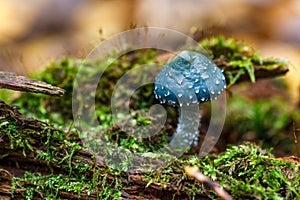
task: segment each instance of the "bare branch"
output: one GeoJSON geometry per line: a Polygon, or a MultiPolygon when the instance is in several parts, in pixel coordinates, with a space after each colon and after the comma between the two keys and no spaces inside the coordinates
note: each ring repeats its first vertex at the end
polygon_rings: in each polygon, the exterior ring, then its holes
{"type": "Polygon", "coordinates": [[[19,76],[13,73],[7,72],[1,72],[0,70],[0,88],[10,89],[13,90],[30,92],[37,93],[41,93],[53,96],[62,96],[65,92],[66,91],[58,87],[53,86],[44,82],[31,79],[27,78],[23,76],[19,76]]]}

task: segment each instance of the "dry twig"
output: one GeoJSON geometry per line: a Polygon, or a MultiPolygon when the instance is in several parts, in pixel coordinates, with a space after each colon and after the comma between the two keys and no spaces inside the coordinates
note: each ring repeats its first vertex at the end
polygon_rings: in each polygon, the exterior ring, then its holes
{"type": "Polygon", "coordinates": [[[14,73],[6,72],[1,72],[0,70],[0,88],[10,89],[13,90],[30,92],[37,93],[41,93],[53,96],[62,96],[65,92],[66,91],[58,87],[53,86],[44,82],[31,79],[27,78],[23,76],[19,76],[14,73]]]}
{"type": "Polygon", "coordinates": [[[233,198],[224,190],[220,187],[220,185],[210,180],[208,177],[201,173],[200,172],[198,167],[194,166],[193,167],[187,166],[186,168],[185,166],[185,171],[187,174],[189,176],[194,178],[200,182],[205,184],[212,188],[216,193],[218,196],[224,200],[232,200],[233,198]]]}

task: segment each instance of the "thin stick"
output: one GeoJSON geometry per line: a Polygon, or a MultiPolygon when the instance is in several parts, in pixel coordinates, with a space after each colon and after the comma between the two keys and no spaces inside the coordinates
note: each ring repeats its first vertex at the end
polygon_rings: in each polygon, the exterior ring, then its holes
{"type": "Polygon", "coordinates": [[[204,174],[200,173],[199,168],[196,166],[192,166],[194,167],[187,166],[186,168],[185,166],[185,171],[187,174],[189,176],[194,178],[200,182],[205,184],[212,188],[219,197],[224,200],[233,200],[233,198],[224,190],[220,187],[220,185],[212,181],[206,176],[204,174]]]}
{"type": "Polygon", "coordinates": [[[64,90],[58,87],[53,86],[44,82],[31,79],[27,78],[23,76],[19,76],[13,73],[7,72],[1,72],[0,70],[0,88],[2,88],[20,91],[32,92],[37,93],[41,93],[53,96],[62,96],[65,92],[64,90]]]}

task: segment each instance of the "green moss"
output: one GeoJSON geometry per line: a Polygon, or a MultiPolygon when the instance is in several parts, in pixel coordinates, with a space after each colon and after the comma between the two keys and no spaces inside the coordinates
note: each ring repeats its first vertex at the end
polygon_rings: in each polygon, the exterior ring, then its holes
{"type": "MultiPolygon", "coordinates": [[[[236,138],[237,141],[246,140],[259,141],[261,146],[264,148],[276,147],[280,147],[281,155],[283,152],[287,155],[294,153],[293,148],[294,143],[293,142],[292,135],[288,136],[291,132],[291,126],[293,121],[298,122],[300,119],[300,115],[299,110],[295,109],[293,106],[283,102],[284,100],[278,97],[273,97],[269,99],[263,99],[254,101],[237,95],[233,95],[228,102],[226,123],[224,132],[236,138]],[[245,109],[245,105],[247,105],[247,109],[245,109]]],[[[277,149],[277,153],[280,149],[277,149]]]]}
{"type": "Polygon", "coordinates": [[[50,174],[45,174],[25,172],[24,176],[20,178],[14,177],[12,185],[12,194],[17,189],[24,189],[23,197],[27,199],[32,199],[37,196],[48,199],[59,199],[64,197],[63,191],[75,193],[77,199],[82,195],[87,195],[91,194],[102,199],[109,199],[112,197],[119,197],[121,184],[120,181],[122,177],[118,177],[118,172],[112,172],[109,168],[97,166],[91,163],[92,155],[85,157],[80,157],[80,152],[86,150],[79,142],[77,132],[72,132],[72,136],[68,133],[56,128],[49,124],[33,119],[26,119],[10,106],[3,106],[0,110],[1,116],[8,116],[0,119],[0,134],[1,139],[0,143],[9,144],[7,148],[7,154],[1,155],[0,159],[10,158],[10,152],[22,152],[24,157],[30,160],[34,163],[36,160],[45,161],[50,169],[50,174]],[[109,181],[105,181],[108,174],[110,177],[109,181]],[[91,175],[92,169],[95,172],[91,175]],[[61,174],[63,171],[68,173],[61,174]],[[111,177],[117,177],[113,180],[111,177]]]}
{"type": "Polygon", "coordinates": [[[234,84],[239,80],[242,75],[247,74],[252,82],[255,82],[256,76],[254,66],[261,66],[265,70],[270,69],[270,70],[274,69],[278,67],[282,67],[287,66],[288,62],[286,60],[280,59],[270,58],[264,59],[260,56],[258,52],[253,49],[249,46],[240,41],[230,38],[226,39],[222,36],[205,39],[200,42],[200,46],[204,48],[212,59],[217,62],[220,62],[219,66],[224,70],[225,74],[228,79],[228,88],[234,84]],[[226,70],[229,65],[231,70],[226,70]]]}
{"type": "MultiPolygon", "coordinates": [[[[92,196],[104,199],[118,198],[121,194],[121,191],[129,185],[127,174],[104,166],[97,166],[90,162],[88,162],[77,154],[86,148],[76,141],[77,136],[69,137],[64,131],[53,128],[51,125],[34,120],[30,120],[23,124],[24,120],[20,120],[17,115],[13,115],[5,119],[1,118],[1,140],[10,142],[9,149],[15,152],[25,152],[24,156],[28,156],[30,152],[34,152],[36,159],[44,160],[48,163],[49,167],[57,167],[49,174],[45,174],[26,172],[23,177],[14,178],[12,186],[13,192],[17,189],[24,189],[23,196],[28,199],[38,196],[50,199],[57,199],[64,198],[64,191],[71,192],[79,198],[82,196],[92,196]],[[56,170],[58,166],[61,170],[69,172],[63,174],[56,170]],[[20,145],[20,140],[27,141],[24,145],[20,145]],[[26,134],[22,134],[22,130],[26,130],[26,134]],[[34,151],[32,147],[34,144],[34,151]]],[[[299,165],[289,161],[274,159],[270,151],[265,151],[250,143],[246,143],[241,145],[228,148],[225,152],[218,155],[210,155],[202,159],[195,156],[185,156],[179,159],[173,158],[173,161],[162,167],[154,171],[145,169],[141,175],[141,179],[145,181],[145,189],[154,185],[162,190],[169,190],[174,191],[174,197],[184,193],[190,194],[190,198],[196,198],[206,196],[212,198],[216,198],[213,191],[200,183],[189,179],[183,170],[185,166],[191,166],[195,165],[199,167],[201,172],[215,181],[219,182],[223,188],[229,192],[235,199],[240,198],[279,199],[285,198],[290,199],[295,199],[300,197],[300,180],[299,165]]],[[[128,149],[135,150],[130,144],[128,149]]],[[[160,159],[163,155],[157,154],[160,159]]]]}
{"type": "Polygon", "coordinates": [[[53,62],[42,72],[34,75],[33,78],[40,80],[65,89],[66,92],[64,96],[59,98],[50,97],[46,95],[40,94],[23,93],[19,98],[12,102],[20,106],[22,112],[30,113],[32,117],[49,120],[61,124],[65,121],[72,119],[72,114],[71,110],[72,106],[72,100],[73,83],[75,78],[78,71],[78,67],[87,64],[83,61],[78,61],[71,59],[64,59],[57,63],[53,62]]]}
{"type": "Polygon", "coordinates": [[[164,187],[170,187],[175,183],[180,182],[182,185],[181,190],[186,191],[196,198],[197,196],[205,194],[211,198],[216,198],[215,194],[210,189],[198,182],[188,182],[187,177],[182,171],[185,166],[198,166],[201,172],[215,181],[221,184],[222,187],[232,195],[234,199],[246,198],[247,199],[296,199],[300,197],[300,181],[299,165],[286,161],[274,159],[273,155],[268,151],[263,150],[256,146],[250,143],[246,143],[241,145],[228,148],[225,152],[217,156],[215,155],[209,155],[203,159],[193,156],[184,159],[182,158],[177,160],[162,168],[156,173],[149,171],[147,179],[149,180],[149,184],[158,184],[164,187]]]}
{"type": "Polygon", "coordinates": [[[121,194],[120,190],[122,185],[116,181],[107,183],[106,178],[106,174],[95,173],[94,177],[92,179],[88,178],[83,175],[74,176],[67,176],[62,174],[54,175],[43,175],[39,173],[35,173],[25,172],[24,176],[20,178],[14,178],[12,185],[13,193],[16,188],[24,189],[25,191],[23,195],[25,199],[33,199],[34,197],[38,197],[46,199],[64,199],[69,197],[63,194],[64,191],[74,193],[73,198],[79,199],[83,196],[81,195],[94,197],[96,199],[119,199],[121,194]],[[103,190],[98,191],[100,187],[103,190]]]}
{"type": "MultiPolygon", "coordinates": [[[[108,114],[111,112],[110,107],[111,97],[117,81],[122,77],[122,75],[134,66],[138,64],[139,65],[153,63],[154,57],[157,53],[156,50],[143,50],[127,54],[121,57],[117,60],[113,60],[100,61],[92,65],[85,60],[64,59],[59,62],[53,62],[42,72],[34,75],[32,78],[46,82],[64,89],[66,92],[64,96],[59,98],[55,98],[40,94],[23,93],[19,98],[11,103],[18,105],[22,108],[22,112],[31,113],[31,116],[41,119],[46,119],[56,123],[57,124],[64,124],[71,121],[73,119],[72,112],[72,96],[75,78],[79,69],[87,76],[82,76],[82,79],[94,78],[97,74],[90,74],[97,70],[94,70],[104,66],[107,67],[98,84],[99,86],[96,92],[96,103],[97,115],[103,118],[103,114],[108,114]]],[[[144,99],[138,99],[133,97],[132,101],[141,102],[142,106],[151,105],[145,102],[153,102],[154,98],[152,94],[152,87],[143,87],[138,90],[136,94],[143,94],[138,96],[144,99]]],[[[133,107],[138,108],[142,107],[138,104],[134,104],[133,107]]]]}
{"type": "Polygon", "coordinates": [[[23,155],[26,156],[25,149],[26,149],[26,145],[23,145],[27,143],[28,145],[28,140],[25,140],[27,141],[23,143],[22,139],[23,139],[21,135],[19,137],[17,126],[9,123],[8,121],[3,121],[5,122],[1,122],[0,127],[0,129],[3,129],[3,127],[8,127],[6,128],[7,136],[9,139],[10,143],[10,147],[11,149],[18,148],[22,148],[23,150],[23,155]]]}

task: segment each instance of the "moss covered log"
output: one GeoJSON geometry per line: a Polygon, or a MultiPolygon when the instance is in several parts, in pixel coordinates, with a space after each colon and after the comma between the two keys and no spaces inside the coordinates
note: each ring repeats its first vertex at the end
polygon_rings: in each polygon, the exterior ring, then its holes
{"type": "Polygon", "coordinates": [[[253,144],[247,143],[229,148],[223,153],[219,155],[210,155],[202,159],[195,156],[187,156],[173,161],[165,166],[155,170],[138,170],[127,173],[111,169],[105,165],[105,160],[97,159],[86,149],[81,145],[76,133],[62,131],[46,123],[33,119],[29,119],[20,114],[17,108],[0,102],[0,130],[1,134],[0,149],[1,154],[0,175],[0,196],[5,197],[23,198],[30,199],[34,198],[43,199],[47,198],[56,199],[93,199],[97,198],[104,199],[118,198],[173,199],[196,199],[205,197],[216,198],[214,192],[206,186],[189,178],[183,170],[185,166],[198,166],[202,172],[213,180],[217,182],[235,198],[252,198],[273,199],[277,198],[290,199],[300,198],[300,175],[299,170],[300,164],[291,160],[279,160],[274,158],[270,152],[261,149],[253,144]]]}

